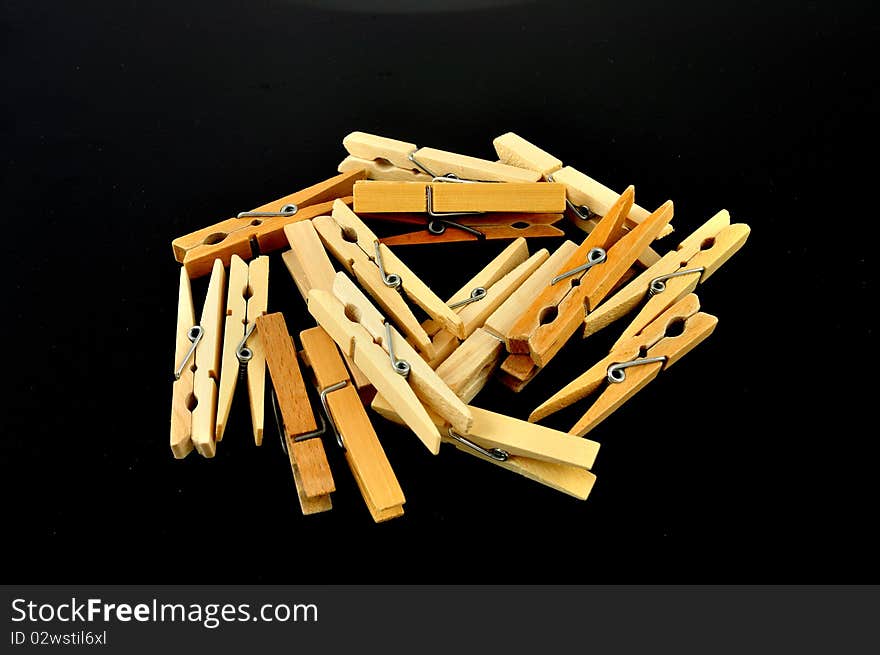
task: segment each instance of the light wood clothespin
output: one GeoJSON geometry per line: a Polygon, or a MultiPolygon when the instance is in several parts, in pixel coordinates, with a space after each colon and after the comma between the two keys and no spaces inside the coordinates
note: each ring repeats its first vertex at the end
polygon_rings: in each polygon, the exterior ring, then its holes
{"type": "Polygon", "coordinates": [[[283,432],[282,440],[288,454],[302,510],[306,514],[329,510],[332,506],[330,495],[335,489],[335,485],[298,361],[296,352],[282,313],[272,313],[256,317],[256,328],[260,334],[280,416],[279,427],[283,432]]]}
{"type": "Polygon", "coordinates": [[[421,229],[380,239],[387,246],[412,245],[523,238],[557,237],[565,235],[562,230],[553,225],[562,218],[562,214],[533,213],[495,213],[445,218],[412,214],[386,213],[363,215],[367,219],[413,226],[421,229]]]}
{"type": "Polygon", "coordinates": [[[260,336],[255,330],[256,318],[266,313],[268,304],[268,285],[269,259],[266,255],[254,259],[248,264],[234,254],[230,260],[229,281],[217,409],[215,437],[218,442],[222,440],[230,412],[237,382],[242,376],[246,378],[255,445],[262,445],[264,425],[265,387],[265,355],[260,336]]]}
{"type": "Polygon", "coordinates": [[[439,453],[440,435],[427,413],[422,403],[430,407],[464,434],[468,433],[473,420],[468,409],[346,276],[339,272],[333,286],[333,295],[315,288],[309,292],[308,309],[311,314],[340,347],[366,375],[378,392],[385,394],[407,424],[433,454],[439,453]]]}
{"type": "Polygon", "coordinates": [[[427,358],[434,356],[431,340],[404,299],[403,295],[420,307],[447,330],[462,339],[465,334],[462,319],[451,309],[389,249],[378,241],[377,237],[342,201],[333,204],[332,217],[322,216],[313,220],[313,224],[325,246],[342,265],[363,285],[384,311],[427,358]]]}
{"type": "Polygon", "coordinates": [[[592,311],[586,314],[584,322],[584,337],[589,336],[631,311],[647,296],[648,300],[641,313],[621,336],[619,341],[627,339],[643,328],[650,320],[706,280],[744,245],[750,233],[750,227],[745,224],[730,224],[730,214],[725,210],[721,210],[680,243],[677,249],[668,253],[592,311]]]}
{"type": "MultiPolygon", "coordinates": [[[[549,256],[543,248],[530,257],[526,240],[520,237],[508,246],[481,271],[449,298],[447,304],[461,316],[464,326],[464,332],[466,339],[482,326],[488,318],[549,256]]],[[[428,360],[430,367],[435,369],[462,343],[458,338],[442,328],[436,321],[429,320],[422,323],[422,328],[431,336],[436,356],[428,360]]]]}
{"type": "MultiPolygon", "coordinates": [[[[319,289],[331,293],[336,272],[311,221],[303,221],[285,226],[284,232],[292,249],[282,252],[282,258],[304,301],[308,302],[308,292],[312,289],[319,289]]],[[[350,357],[343,353],[351,378],[363,401],[368,404],[375,392],[367,377],[356,367],[350,357]]]]}
{"type": "MultiPolygon", "coordinates": [[[[590,177],[569,166],[563,167],[563,162],[514,133],[510,132],[496,138],[493,144],[500,160],[504,163],[537,172],[545,179],[564,184],[566,188],[567,202],[573,222],[579,228],[588,232],[593,230],[597,223],[597,217],[604,217],[619,197],[617,193],[590,177]]],[[[629,229],[648,218],[650,212],[634,203],[626,217],[625,226],[629,229]]],[[[659,260],[659,255],[647,247],[638,260],[642,266],[647,267],[659,260]]],[[[655,238],[662,238],[673,231],[672,224],[667,224],[655,238]]]]}
{"type": "Polygon", "coordinates": [[[369,179],[399,181],[429,182],[434,178],[451,176],[458,179],[500,182],[537,182],[541,175],[518,167],[430,148],[418,148],[415,144],[361,132],[352,132],[343,139],[343,145],[350,155],[339,166],[338,171],[365,170],[369,179]]]}
{"type": "Polygon", "coordinates": [[[513,292],[485,321],[484,325],[476,330],[444,361],[436,369],[438,374],[464,402],[469,403],[486,384],[490,375],[496,370],[506,350],[508,334],[518,318],[529,306],[536,296],[547,286],[563,264],[570,258],[577,246],[570,241],[566,241],[551,255],[545,256],[539,267],[524,281],[513,292]]]}
{"type": "MultiPolygon", "coordinates": [[[[474,417],[473,434],[466,436],[458,434],[434,413],[430,413],[437,426],[442,429],[444,442],[450,443],[462,451],[584,501],[594,485],[596,477],[588,468],[592,467],[599,447],[598,443],[588,440],[581,444],[552,429],[542,432],[534,432],[525,427],[529,423],[506,416],[471,406],[474,417]],[[577,464],[564,463],[560,460],[577,462],[577,464]]],[[[373,400],[371,408],[385,418],[400,424],[405,424],[394,407],[379,393],[373,400]]]]}
{"type": "Polygon", "coordinates": [[[451,181],[413,182],[363,181],[354,184],[354,212],[368,214],[399,213],[425,213],[431,218],[455,220],[464,213],[511,212],[546,214],[561,214],[565,209],[565,186],[555,183],[511,183],[501,184],[486,182],[455,182],[451,181]]]}
{"type": "Polygon", "coordinates": [[[630,186],[610,209],[569,260],[519,319],[511,330],[509,344],[514,353],[527,354],[537,367],[544,367],[561,348],[583,322],[584,313],[592,310],[607,296],[661,229],[671,219],[673,212],[672,202],[668,201],[636,227],[627,232],[622,230],[623,217],[628,213],[634,199],[634,189],[630,186]]]}
{"type": "Polygon", "coordinates": [[[593,393],[605,384],[604,389],[590,408],[569,432],[581,436],[586,434],[658,375],[660,371],[671,366],[710,335],[718,323],[717,317],[699,311],[699,298],[694,294],[689,294],[657,316],[632,337],[614,345],[610,354],[536,408],[529,417],[529,421],[537,421],[593,393]]]}
{"type": "Polygon", "coordinates": [[[290,223],[306,220],[329,212],[333,201],[340,198],[350,203],[354,181],[364,179],[365,173],[362,169],[342,174],[246,212],[241,212],[238,216],[174,239],[172,245],[175,259],[184,265],[190,277],[197,278],[210,272],[214,258],[220,258],[227,267],[234,253],[246,261],[255,256],[255,249],[264,254],[286,247],[287,243],[283,233],[283,227],[290,223]]]}
{"type": "Polygon", "coordinates": [[[300,336],[306,361],[315,375],[322,403],[335,436],[345,452],[345,456],[372,518],[376,523],[403,515],[404,495],[356,390],[352,385],[344,362],[336,345],[322,328],[316,327],[301,332],[300,336]]]}
{"type": "Polygon", "coordinates": [[[213,457],[216,451],[215,438],[215,422],[217,407],[217,381],[220,371],[220,351],[226,272],[221,261],[215,259],[200,320],[196,323],[190,281],[185,269],[181,268],[179,286],[177,333],[175,356],[175,379],[172,390],[172,408],[170,432],[170,446],[175,457],[183,459],[194,447],[203,457],[213,457]]]}

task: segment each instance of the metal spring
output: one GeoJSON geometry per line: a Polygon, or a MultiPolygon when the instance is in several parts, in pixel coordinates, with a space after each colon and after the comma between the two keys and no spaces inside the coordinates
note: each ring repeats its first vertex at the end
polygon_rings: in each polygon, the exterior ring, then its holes
{"type": "Polygon", "coordinates": [[[241,212],[237,214],[238,218],[254,217],[258,218],[271,217],[282,217],[294,215],[298,210],[297,204],[289,203],[291,204],[286,204],[281,207],[278,212],[265,212],[251,211],[241,212]]]}
{"type": "Polygon", "coordinates": [[[508,460],[510,455],[507,451],[500,448],[485,449],[472,441],[455,432],[453,428],[449,428],[448,433],[449,437],[467,447],[479,453],[496,461],[504,462],[508,460]]]}

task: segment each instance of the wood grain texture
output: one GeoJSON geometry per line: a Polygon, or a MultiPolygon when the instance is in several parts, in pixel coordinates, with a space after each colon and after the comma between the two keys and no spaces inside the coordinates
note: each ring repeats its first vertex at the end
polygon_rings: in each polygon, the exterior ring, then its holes
{"type": "MultiPolygon", "coordinates": [[[[520,238],[510,244],[447,300],[447,305],[452,305],[471,296],[472,291],[477,288],[489,289],[521,264],[528,260],[529,256],[526,239],[520,238]]],[[[434,357],[426,360],[431,368],[435,369],[452,354],[461,342],[457,337],[442,329],[442,325],[432,319],[422,322],[422,327],[431,337],[435,352],[434,357]]],[[[506,286],[498,290],[498,294],[493,293],[490,306],[495,307],[509,295],[506,286]]],[[[452,310],[460,314],[468,305],[452,310]]],[[[466,326],[465,331],[469,336],[477,326],[470,329],[466,326]]],[[[473,325],[475,318],[472,314],[468,319],[473,325]]],[[[483,315],[475,317],[482,325],[483,315]]],[[[484,297],[479,303],[484,303],[488,299],[484,297]]]]}
{"type": "Polygon", "coordinates": [[[463,402],[468,403],[482,390],[492,373],[501,364],[501,359],[505,352],[503,343],[480,327],[472,334],[442,363],[435,369],[438,375],[463,402]]]}
{"type": "Polygon", "coordinates": [[[412,271],[385,245],[380,243],[379,246],[386,272],[399,275],[403,281],[402,286],[403,292],[407,298],[422,309],[433,319],[443,325],[446,330],[460,338],[464,338],[464,330],[461,318],[451,309],[412,271]]]}
{"type": "Polygon", "coordinates": [[[195,351],[195,366],[193,387],[196,405],[192,412],[192,442],[196,450],[204,457],[212,457],[216,454],[215,429],[217,402],[217,382],[219,378],[226,275],[222,262],[215,259],[199,325],[203,328],[203,335],[195,351]]]}
{"type": "Polygon", "coordinates": [[[668,224],[673,215],[673,203],[668,201],[608,249],[606,261],[587,272],[582,281],[583,292],[587,302],[586,308],[589,310],[597,306],[636,260],[639,255],[656,236],[663,227],[668,224]]]}
{"type": "MultiPolygon", "coordinates": [[[[606,266],[607,258],[605,263],[596,264],[589,270],[545,286],[509,331],[509,348],[513,353],[528,354],[538,367],[545,366],[583,321],[584,303],[587,296],[583,284],[591,272],[606,266]]],[[[634,196],[634,187],[628,187],[593,232],[588,235],[571,256],[559,269],[555,275],[562,275],[581,266],[588,260],[589,252],[595,248],[601,248],[608,253],[614,240],[620,236],[622,223],[627,211],[632,204],[634,196]]]]}
{"type": "Polygon", "coordinates": [[[245,332],[247,316],[247,301],[245,297],[248,285],[248,266],[239,256],[233,255],[230,262],[223,342],[215,433],[215,441],[221,441],[230,412],[235,390],[239,376],[239,364],[236,354],[236,349],[245,332]]]}
{"type": "Polygon", "coordinates": [[[470,336],[478,327],[482,327],[485,322],[492,313],[499,308],[502,303],[550,256],[546,249],[541,249],[494,284],[487,288],[486,293],[482,300],[470,304],[460,309],[459,315],[464,326],[464,337],[470,336]]]}
{"type": "Polygon", "coordinates": [[[366,160],[375,160],[382,165],[407,169],[416,169],[415,165],[409,160],[408,156],[419,148],[412,143],[362,132],[356,131],[345,136],[342,142],[345,149],[351,156],[366,160]]]}
{"type": "Polygon", "coordinates": [[[366,178],[362,170],[339,175],[254,209],[254,212],[278,212],[287,204],[297,204],[297,213],[288,216],[258,217],[248,216],[231,218],[175,239],[172,243],[175,258],[184,264],[191,279],[209,273],[212,260],[219,257],[227,267],[234,253],[246,261],[252,257],[251,241],[256,242],[262,255],[283,248],[287,243],[282,230],[285,225],[309,219],[329,212],[331,205],[325,204],[342,197],[350,204],[354,180],[366,178]]]}
{"type": "Polygon", "coordinates": [[[305,361],[314,374],[319,389],[324,389],[344,381],[351,381],[344,362],[341,357],[341,353],[335,343],[322,327],[318,326],[300,332],[300,339],[303,346],[303,353],[305,361]]]}
{"type": "Polygon", "coordinates": [[[285,226],[284,233],[292,250],[282,252],[282,257],[303,299],[307,299],[308,291],[314,288],[329,290],[336,272],[329,258],[312,221],[303,221],[285,226]]]}
{"type": "Polygon", "coordinates": [[[335,487],[321,439],[315,438],[300,442],[294,442],[295,437],[317,430],[317,426],[294,348],[283,315],[279,313],[262,315],[256,319],[257,329],[261,335],[267,363],[284,425],[289,454],[301,475],[303,488],[306,496],[311,497],[324,495],[333,491],[335,487]]]}
{"type": "Polygon", "coordinates": [[[562,161],[553,156],[511,131],[493,140],[493,145],[500,161],[506,164],[538,172],[545,177],[560,169],[563,165],[562,161]]]}
{"type": "Polygon", "coordinates": [[[472,434],[467,437],[485,448],[500,448],[511,454],[546,461],[589,469],[593,467],[600,446],[597,442],[587,439],[573,438],[568,434],[542,426],[538,426],[509,416],[475,407],[470,407],[475,419],[472,434]]]}
{"type": "MultiPolygon", "coordinates": [[[[577,214],[569,209],[567,213],[570,223],[587,234],[591,233],[603,216],[596,216],[585,220],[580,218],[577,214]]],[[[637,266],[641,271],[655,264],[660,259],[660,255],[651,247],[649,246],[640,254],[637,260],[637,266]]],[[[633,228],[627,227],[627,231],[633,228]]]]}
{"type": "Polygon", "coordinates": [[[670,366],[711,334],[717,323],[717,318],[699,312],[699,298],[694,294],[689,294],[659,315],[637,335],[614,346],[609,354],[537,407],[529,417],[529,421],[538,421],[594,393],[601,387],[606,388],[593,405],[571,430],[573,434],[584,435],[614,411],[624,402],[642,388],[664,368],[670,366]],[[622,383],[608,383],[606,378],[608,367],[615,363],[632,361],[640,357],[655,357],[666,356],[668,361],[631,367],[625,370],[626,378],[622,383]],[[678,336],[666,336],[670,326],[680,322],[684,324],[682,331],[678,336]]]}
{"type": "MultiPolygon", "coordinates": [[[[478,183],[463,184],[438,182],[430,184],[433,194],[433,210],[438,212],[480,211],[485,212],[513,212],[558,214],[565,210],[565,190],[562,185],[550,183],[510,183],[506,184],[478,183]]],[[[354,212],[362,213],[426,212],[427,208],[426,184],[417,183],[365,181],[354,185],[354,212]]]]}
{"type": "Polygon", "coordinates": [[[304,441],[296,442],[291,438],[287,441],[289,456],[300,474],[300,479],[304,495],[309,498],[318,498],[326,496],[335,491],[335,485],[321,438],[316,437],[304,441]]]}
{"type": "Polygon", "coordinates": [[[365,170],[367,179],[374,180],[418,182],[430,182],[433,178],[415,168],[403,168],[393,165],[387,160],[380,159],[374,160],[368,160],[348,155],[338,166],[337,171],[342,172],[365,170]]]}
{"type": "Polygon", "coordinates": [[[455,224],[473,227],[480,234],[476,234],[450,225],[440,234],[436,234],[427,229],[428,219],[425,215],[400,213],[362,214],[363,218],[407,225],[424,228],[410,232],[382,238],[381,242],[388,246],[448,243],[488,240],[506,240],[520,238],[564,237],[564,232],[554,225],[562,219],[563,214],[547,213],[520,213],[498,212],[473,216],[456,217],[455,224]]]}
{"type": "MultiPolygon", "coordinates": [[[[511,367],[510,361],[519,358],[525,358],[531,361],[527,355],[509,355],[502,363],[502,365],[496,375],[498,381],[514,393],[520,393],[525,387],[540,371],[537,367],[533,365],[528,374],[525,375],[525,380],[510,374],[507,369],[511,367]]],[[[512,367],[517,368],[519,364],[513,364],[512,367]]]]}
{"type": "Polygon", "coordinates": [[[364,286],[383,311],[407,336],[426,357],[433,357],[434,353],[430,336],[425,332],[420,323],[401,295],[397,291],[386,286],[375,263],[356,242],[347,241],[344,237],[345,225],[341,226],[331,217],[320,217],[312,221],[325,246],[342,265],[364,286]]]}
{"type": "MultiPolygon", "coordinates": [[[[344,441],[346,457],[371,516],[378,522],[402,515],[405,498],[385,453],[354,387],[348,385],[327,395],[328,406],[333,420],[344,441]]],[[[348,374],[336,344],[322,328],[318,327],[300,333],[304,350],[321,389],[325,389],[340,382],[348,380],[348,374]]]]}
{"type": "Polygon", "coordinates": [[[455,336],[444,330],[441,330],[432,337],[433,351],[433,357],[429,358],[423,357],[431,368],[435,369],[459,347],[462,342],[455,336]]]}
{"type": "Polygon", "coordinates": [[[350,155],[361,160],[374,161],[380,174],[388,174],[394,168],[420,171],[408,157],[412,153],[419,163],[438,176],[453,174],[461,178],[499,182],[536,182],[538,177],[530,172],[495,162],[432,148],[419,148],[412,143],[362,132],[352,132],[343,139],[343,145],[350,155]]]}
{"type": "MultiPolygon", "coordinates": [[[[339,175],[250,210],[254,212],[278,212],[282,206],[295,203],[300,210],[351,195],[354,182],[365,177],[363,173],[352,172],[339,175]]],[[[176,260],[182,263],[186,253],[211,241],[210,236],[220,232],[220,236],[228,235],[240,229],[250,228],[255,217],[234,217],[184,235],[173,240],[172,247],[176,260]]]]}
{"type": "MultiPolygon", "coordinates": [[[[315,287],[330,292],[336,272],[311,220],[285,226],[285,234],[292,249],[282,253],[282,258],[304,301],[307,301],[308,291],[315,287]]],[[[353,381],[358,390],[363,393],[371,388],[369,381],[347,356],[344,356],[353,381]]]]}
{"type": "Polygon", "coordinates": [[[447,299],[447,304],[451,305],[459,301],[469,298],[473,289],[478,287],[489,288],[494,284],[529,258],[529,251],[526,239],[518,238],[507,246],[483,268],[447,299]]]}
{"type": "MultiPolygon", "coordinates": [[[[377,237],[344,203],[337,203],[334,207],[332,217],[340,232],[338,237],[325,227],[315,224],[323,241],[328,234],[326,242],[331,249],[339,250],[343,257],[352,259],[351,268],[355,275],[381,305],[387,305],[395,310],[412,330],[412,335],[406,328],[407,335],[415,339],[421,350],[422,345],[418,340],[420,328],[415,327],[418,322],[404,303],[403,307],[388,294],[393,294],[400,298],[400,293],[384,284],[377,262],[375,253],[377,237]],[[340,240],[349,246],[344,248],[340,240]],[[362,252],[355,252],[355,247],[362,252]]],[[[411,270],[385,245],[379,244],[383,266],[388,275],[397,274],[402,280],[402,293],[411,301],[423,309],[430,317],[439,322],[450,332],[461,337],[463,329],[461,319],[411,270]]],[[[426,354],[430,355],[430,341],[424,345],[426,354]]],[[[392,314],[395,321],[399,318],[392,314]]]]}
{"type": "Polygon", "coordinates": [[[312,315],[344,352],[354,359],[355,363],[366,375],[378,392],[386,396],[406,423],[433,454],[439,453],[440,434],[414,391],[403,377],[397,374],[391,367],[388,355],[359,322],[347,318],[344,305],[333,295],[314,288],[309,294],[308,310],[312,315]]]}
{"type": "Polygon", "coordinates": [[[356,391],[352,386],[347,386],[328,395],[328,406],[345,443],[345,456],[368,508],[375,521],[386,520],[403,514],[403,505],[406,499],[373,427],[367,415],[356,391]]]}
{"type": "Polygon", "coordinates": [[[547,322],[543,320],[543,309],[533,315],[539,319],[539,324],[528,337],[528,352],[537,366],[542,368],[547,365],[583,322],[584,310],[597,298],[601,299],[627,272],[637,256],[636,251],[646,245],[640,241],[628,249],[620,250],[617,246],[625,240],[651,231],[656,223],[649,220],[642,224],[632,232],[624,234],[621,229],[623,218],[634,200],[634,189],[630,185],[595,229],[585,240],[586,251],[581,262],[586,260],[588,251],[594,247],[602,248],[607,253],[605,261],[594,266],[583,274],[575,287],[576,276],[557,284],[570,287],[556,305],[556,316],[547,322]]]}
{"type": "MultiPolygon", "coordinates": [[[[586,205],[597,215],[604,216],[618,199],[619,194],[585,174],[569,166],[567,166],[553,173],[553,180],[565,186],[569,200],[576,205],[586,205]]],[[[631,229],[643,221],[652,213],[634,203],[626,217],[627,227],[631,229]]],[[[671,233],[673,229],[671,225],[665,225],[655,238],[660,238],[671,233]]]]}
{"type": "Polygon", "coordinates": [[[528,419],[531,422],[537,422],[565,408],[594,393],[606,383],[607,368],[615,363],[635,359],[639,353],[639,345],[630,345],[616,349],[539,405],[532,411],[528,419]]]}
{"type": "Polygon", "coordinates": [[[277,398],[279,408],[287,434],[292,437],[314,431],[317,427],[295,350],[290,340],[290,336],[283,315],[278,312],[262,316],[257,319],[257,329],[261,335],[271,379],[277,398]]]}
{"type": "Polygon", "coordinates": [[[528,355],[510,354],[504,361],[501,368],[505,373],[522,382],[530,381],[536,373],[537,367],[533,361],[528,355]]]}
{"type": "MultiPolygon", "coordinates": [[[[191,404],[194,400],[194,373],[195,363],[192,359],[182,370],[180,377],[174,381],[172,388],[172,408],[170,424],[170,446],[174,457],[179,459],[185,457],[193,448],[191,436],[192,432],[192,423],[191,404]]],[[[178,367],[191,347],[191,342],[186,334],[196,323],[190,281],[185,269],[181,268],[179,278],[179,286],[174,369],[178,367]]]]}
{"type": "MultiPolygon", "coordinates": [[[[450,443],[463,452],[521,475],[548,487],[582,500],[587,498],[596,480],[595,475],[586,469],[565,464],[560,464],[512,454],[506,461],[499,461],[484,456],[457,441],[451,439],[447,436],[443,441],[450,443]]],[[[379,394],[373,401],[372,408],[383,417],[397,423],[402,422],[392,406],[379,394]]]]}
{"type": "MultiPolygon", "coordinates": [[[[411,367],[407,381],[421,401],[450,423],[463,434],[467,434],[473,421],[472,417],[467,407],[443,381],[440,377],[392,327],[391,334],[395,356],[408,362],[411,367]]],[[[364,294],[344,274],[339,273],[334,281],[333,294],[345,308],[345,314],[350,320],[354,319],[365,329],[372,339],[377,344],[388,354],[391,349],[387,341],[385,319],[364,294]]]]}
{"type": "Polygon", "coordinates": [[[540,174],[505,164],[431,148],[423,147],[414,154],[418,161],[436,175],[441,176],[452,174],[461,179],[470,180],[478,180],[490,182],[525,183],[537,182],[540,178],[540,174]]]}
{"type": "MultiPolygon", "coordinates": [[[[261,336],[255,328],[246,344],[253,354],[247,366],[247,384],[253,434],[256,446],[262,445],[265,419],[266,359],[261,336]]],[[[251,261],[248,267],[248,292],[250,296],[247,302],[247,326],[256,324],[256,318],[267,313],[268,305],[269,273],[269,258],[264,255],[251,261]]]]}
{"type": "MultiPolygon", "coordinates": [[[[587,205],[597,217],[603,217],[617,199],[617,195],[608,188],[582,173],[570,167],[562,168],[561,161],[514,133],[507,133],[495,139],[494,144],[500,160],[504,163],[540,172],[547,179],[552,179],[556,182],[565,184],[568,199],[577,206],[587,205]]],[[[598,221],[594,218],[584,220],[574,212],[568,211],[572,224],[589,234],[596,226],[598,221]]],[[[626,217],[627,228],[633,228],[650,213],[635,204],[626,217]]],[[[638,261],[643,268],[649,267],[660,258],[649,246],[640,255],[638,261]]],[[[664,236],[673,230],[669,224],[660,236],[664,236]]]]}
{"type": "Polygon", "coordinates": [[[330,494],[311,497],[306,495],[301,474],[296,465],[293,458],[288,451],[296,492],[302,513],[306,516],[328,511],[332,509],[332,499],[330,494]]]}
{"type": "Polygon", "coordinates": [[[632,367],[626,370],[626,379],[623,383],[606,385],[605,389],[583,416],[573,426],[568,432],[580,436],[587,434],[648,384],[664,369],[670,366],[703,341],[712,333],[718,322],[716,317],[700,312],[687,319],[685,330],[680,336],[663,338],[654,346],[648,350],[647,357],[656,357],[665,356],[669,359],[664,363],[659,362],[632,367]]]}
{"type": "Polygon", "coordinates": [[[368,181],[356,186],[353,190],[353,209],[356,214],[391,213],[403,212],[410,213],[426,213],[427,203],[426,188],[430,183],[415,183],[380,181],[368,181]]]}
{"type": "MultiPolygon", "coordinates": [[[[283,227],[288,224],[311,219],[315,216],[328,213],[333,204],[329,202],[311,207],[306,207],[289,217],[266,219],[249,219],[253,221],[263,221],[258,224],[240,229],[214,243],[220,232],[209,236],[209,242],[187,252],[184,258],[183,263],[192,279],[206,274],[210,261],[219,257],[226,265],[234,254],[247,261],[253,257],[252,243],[256,243],[261,253],[266,254],[285,248],[287,243],[283,233],[283,227]]],[[[351,203],[351,197],[347,196],[344,200],[351,203]]]]}
{"type": "Polygon", "coordinates": [[[676,249],[667,253],[654,264],[646,269],[611,297],[602,302],[592,311],[585,315],[583,338],[597,332],[635,309],[648,293],[650,282],[657,277],[671,273],[679,269],[697,253],[706,239],[711,239],[721,230],[730,224],[730,216],[726,210],[722,210],[712,217],[681,242],[676,249]]]}
{"type": "MultiPolygon", "coordinates": [[[[268,297],[268,257],[260,257],[247,264],[237,256],[233,256],[230,265],[220,379],[215,434],[216,441],[221,441],[230,412],[240,368],[236,353],[237,347],[249,326],[254,323],[256,317],[266,312],[268,297]]],[[[265,356],[258,333],[254,331],[250,336],[247,344],[253,355],[247,366],[247,383],[253,433],[256,445],[261,445],[264,425],[265,373],[265,356]]]]}
{"type": "Polygon", "coordinates": [[[487,318],[484,326],[487,331],[504,340],[506,349],[509,341],[509,333],[518,319],[528,308],[535,298],[550,282],[567,259],[571,258],[577,246],[570,241],[565,241],[540,265],[536,271],[515,290],[501,306],[487,318]]]}

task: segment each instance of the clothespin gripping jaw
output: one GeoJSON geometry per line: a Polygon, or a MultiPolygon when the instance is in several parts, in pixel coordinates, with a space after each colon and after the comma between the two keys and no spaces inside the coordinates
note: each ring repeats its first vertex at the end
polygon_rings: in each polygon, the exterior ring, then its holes
{"type": "Polygon", "coordinates": [[[699,311],[699,298],[694,294],[689,294],[665,311],[634,337],[614,347],[610,354],[536,408],[529,417],[529,422],[537,421],[595,392],[604,385],[604,389],[594,403],[569,432],[581,436],[586,434],[658,375],[660,371],[671,366],[710,335],[718,323],[717,317],[699,311]]]}

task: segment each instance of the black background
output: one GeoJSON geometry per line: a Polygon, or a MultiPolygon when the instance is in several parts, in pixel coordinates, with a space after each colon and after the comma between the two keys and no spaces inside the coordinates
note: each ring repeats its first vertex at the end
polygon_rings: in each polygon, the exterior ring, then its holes
{"type": "MultiPolygon", "coordinates": [[[[8,299],[0,319],[5,365],[0,419],[6,580],[12,582],[877,582],[875,360],[872,319],[876,291],[874,153],[876,21],[863,3],[673,2],[521,3],[498,9],[407,13],[330,11],[296,2],[5,2],[3,6],[2,261],[8,299]],[[170,239],[331,176],[344,153],[340,139],[356,129],[477,156],[492,157],[491,139],[511,129],[617,190],[632,182],[643,207],[674,199],[676,232],[660,250],[670,247],[722,207],[754,229],[747,246],[700,290],[703,309],[721,318],[715,334],[592,433],[603,444],[595,470],[599,480],[588,502],[577,501],[447,448],[433,459],[413,436],[376,418],[377,429],[407,497],[405,518],[374,526],[339,452],[329,449],[338,488],[330,514],[301,517],[286,460],[270,427],[263,448],[253,448],[244,396],[239,395],[217,458],[174,461],[167,446],[178,271],[170,239]]],[[[474,403],[518,416],[605,354],[621,324],[583,342],[576,339],[520,397],[492,384],[474,403]]],[[[455,290],[504,246],[497,243],[407,249],[399,252],[442,297],[455,290]]],[[[277,254],[271,261],[270,309],[284,311],[292,331],[312,324],[277,254]]],[[[566,428],[574,413],[548,424],[566,428]]]]}

